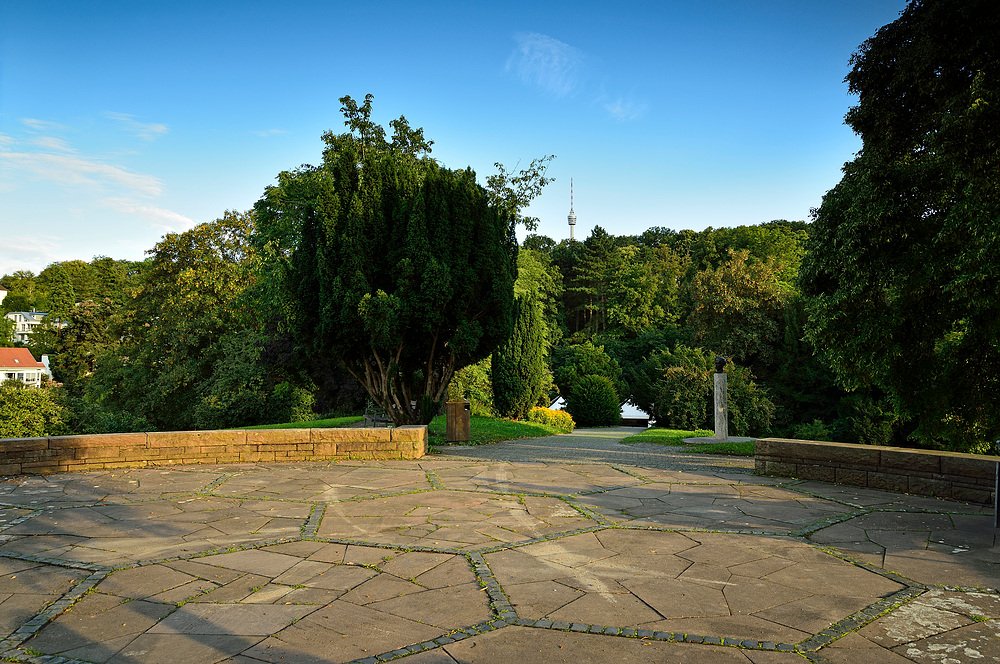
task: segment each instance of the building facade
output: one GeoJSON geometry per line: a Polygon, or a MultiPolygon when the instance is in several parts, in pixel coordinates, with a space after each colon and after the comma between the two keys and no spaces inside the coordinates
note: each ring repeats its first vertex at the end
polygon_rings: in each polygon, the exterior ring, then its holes
{"type": "Polygon", "coordinates": [[[45,365],[35,360],[27,348],[0,348],[0,383],[10,380],[20,380],[30,387],[40,387],[47,372],[45,365]]]}
{"type": "Polygon", "coordinates": [[[31,312],[7,312],[4,317],[14,321],[15,327],[13,333],[13,343],[27,343],[30,335],[38,325],[40,325],[47,314],[46,312],[29,311],[31,312]]]}

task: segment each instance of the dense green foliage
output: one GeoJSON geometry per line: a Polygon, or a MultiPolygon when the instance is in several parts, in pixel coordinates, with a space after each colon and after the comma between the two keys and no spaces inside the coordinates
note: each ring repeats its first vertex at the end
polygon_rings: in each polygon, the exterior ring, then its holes
{"type": "Polygon", "coordinates": [[[992,0],[912,0],[899,19],[881,29],[856,52],[847,81],[860,100],[845,119],[864,141],[858,157],[844,167],[844,177],[816,209],[813,233],[802,268],[804,289],[809,298],[808,335],[844,385],[858,394],[861,414],[866,411],[890,431],[879,439],[900,441],[907,437],[922,444],[960,450],[983,448],[1000,435],[1000,264],[1000,50],[1000,13],[992,0]]]}

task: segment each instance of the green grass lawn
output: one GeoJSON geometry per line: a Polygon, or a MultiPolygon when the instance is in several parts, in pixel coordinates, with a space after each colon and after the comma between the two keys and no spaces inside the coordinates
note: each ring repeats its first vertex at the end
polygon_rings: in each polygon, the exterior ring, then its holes
{"type": "Polygon", "coordinates": [[[363,420],[363,416],[359,415],[355,416],[350,416],[317,420],[305,422],[299,422],[241,427],[235,429],[291,429],[314,428],[334,428],[347,426],[363,420]]]}
{"type": "Polygon", "coordinates": [[[690,445],[683,442],[684,438],[701,438],[714,436],[714,432],[706,430],[677,430],[654,427],[622,440],[621,443],[634,443],[639,442],[660,444],[674,446],[683,446],[682,453],[715,454],[737,456],[754,456],[754,445],[752,441],[744,442],[707,443],[690,445]]]}
{"type": "MultiPolygon", "coordinates": [[[[538,423],[514,421],[482,416],[471,416],[470,427],[470,442],[457,444],[480,445],[521,438],[545,436],[564,433],[555,427],[538,423]]],[[[429,436],[430,444],[436,446],[446,445],[446,418],[443,414],[434,418],[429,426],[429,436]]]]}

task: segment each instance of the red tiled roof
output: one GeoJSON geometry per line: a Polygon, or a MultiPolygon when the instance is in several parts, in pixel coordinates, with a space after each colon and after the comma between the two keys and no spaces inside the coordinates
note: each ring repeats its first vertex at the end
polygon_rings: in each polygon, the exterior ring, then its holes
{"type": "Polygon", "coordinates": [[[13,368],[44,368],[43,364],[35,360],[27,348],[0,348],[0,368],[8,369],[13,368]]]}

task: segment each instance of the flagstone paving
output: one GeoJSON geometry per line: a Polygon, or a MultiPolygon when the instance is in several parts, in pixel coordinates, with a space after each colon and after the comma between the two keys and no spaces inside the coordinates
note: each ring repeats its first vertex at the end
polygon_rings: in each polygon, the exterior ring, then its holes
{"type": "Polygon", "coordinates": [[[6,661],[121,664],[260,664],[400,661],[409,664],[647,661],[771,664],[798,662],[1000,662],[1000,533],[987,506],[751,474],[751,459],[681,454],[677,448],[618,442],[633,431],[620,427],[471,448],[453,447],[420,460],[194,466],[0,478],[0,657],[6,661]]]}

